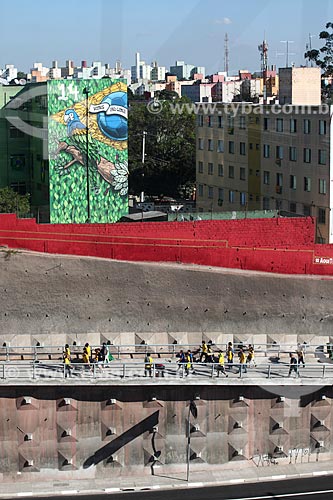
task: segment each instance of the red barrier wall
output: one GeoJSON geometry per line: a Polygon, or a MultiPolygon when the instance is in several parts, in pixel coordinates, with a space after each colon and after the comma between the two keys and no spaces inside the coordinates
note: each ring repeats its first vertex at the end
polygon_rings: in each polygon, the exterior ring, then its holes
{"type": "Polygon", "coordinates": [[[35,219],[18,219],[12,214],[1,214],[0,219],[0,244],[10,247],[52,253],[93,256],[123,260],[191,263],[204,265],[292,274],[312,274],[333,275],[333,245],[315,245],[315,221],[311,218],[247,219],[243,220],[176,222],[127,223],[119,224],[36,224],[35,219]]]}

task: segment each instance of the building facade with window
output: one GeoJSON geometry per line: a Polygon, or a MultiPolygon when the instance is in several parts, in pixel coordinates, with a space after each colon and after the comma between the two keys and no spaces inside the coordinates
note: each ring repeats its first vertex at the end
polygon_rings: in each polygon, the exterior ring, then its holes
{"type": "Polygon", "coordinates": [[[30,84],[24,87],[20,86],[10,86],[0,87],[0,187],[10,187],[20,194],[30,193],[31,210],[37,218],[44,215],[47,219],[48,215],[49,193],[48,160],[43,153],[43,147],[42,140],[36,136],[27,134],[11,120],[14,114],[29,126],[35,127],[40,130],[43,126],[43,118],[47,113],[47,96],[38,96],[28,101],[22,98],[27,88],[36,89],[37,85],[42,86],[47,84],[30,84]],[[8,112],[8,107],[16,96],[20,105],[8,112]]]}
{"type": "Polygon", "coordinates": [[[127,129],[127,85],[123,80],[103,78],[84,80],[54,80],[44,83],[27,84],[11,96],[0,96],[1,107],[0,112],[0,187],[10,187],[21,194],[30,194],[31,213],[41,222],[61,223],[116,222],[128,213],[128,194],[127,171],[128,160],[127,145],[128,134],[127,129]]]}
{"type": "Polygon", "coordinates": [[[293,214],[317,217],[317,241],[324,243],[333,243],[333,188],[333,159],[330,153],[330,145],[332,138],[329,107],[315,106],[266,106],[252,105],[227,107],[217,102],[213,112],[205,105],[198,105],[196,136],[197,140],[197,168],[196,172],[197,190],[197,206],[199,211],[262,210],[276,209],[293,214]]]}

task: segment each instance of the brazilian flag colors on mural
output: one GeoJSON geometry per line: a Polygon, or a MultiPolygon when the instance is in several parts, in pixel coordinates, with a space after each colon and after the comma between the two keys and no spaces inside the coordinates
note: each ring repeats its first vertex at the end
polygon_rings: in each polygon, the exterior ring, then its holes
{"type": "Polygon", "coordinates": [[[105,79],[96,80],[55,80],[47,82],[48,92],[50,183],[50,223],[116,222],[128,212],[128,159],[127,140],[128,136],[127,117],[128,110],[127,97],[127,85],[121,80],[105,79]]]}

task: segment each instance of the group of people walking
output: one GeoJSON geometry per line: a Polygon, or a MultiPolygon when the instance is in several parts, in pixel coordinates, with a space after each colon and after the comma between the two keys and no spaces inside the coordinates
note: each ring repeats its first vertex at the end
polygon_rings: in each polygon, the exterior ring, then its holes
{"type": "MultiPolygon", "coordinates": [[[[235,363],[236,354],[232,342],[227,343],[225,354],[221,348],[217,353],[213,351],[211,343],[207,343],[203,340],[201,345],[194,353],[189,349],[186,351],[181,350],[178,354],[178,366],[177,371],[183,369],[187,377],[191,373],[195,374],[195,363],[208,363],[216,365],[217,373],[218,378],[222,373],[225,377],[229,377],[226,370],[231,370],[232,366],[236,365],[239,374],[246,373],[249,367],[256,367],[254,347],[250,344],[246,347],[238,346],[236,350],[238,359],[235,363]]],[[[74,363],[83,363],[86,369],[93,371],[93,364],[96,364],[101,369],[109,364],[114,358],[110,352],[109,345],[105,342],[99,347],[93,350],[87,341],[84,347],[80,357],[80,353],[75,352],[76,358],[74,363]]],[[[294,373],[297,378],[299,375],[298,366],[305,366],[305,352],[303,346],[298,345],[296,353],[290,353],[290,360],[288,378],[294,373]]],[[[165,366],[161,364],[155,363],[150,353],[147,353],[144,362],[144,372],[145,376],[153,377],[153,367],[156,374],[164,375],[165,366]]],[[[71,376],[72,367],[73,362],[70,349],[69,344],[65,344],[63,353],[64,373],[66,378],[71,376]]]]}
{"type": "MultiPolygon", "coordinates": [[[[225,353],[220,349],[217,354],[213,350],[211,344],[202,341],[202,344],[195,354],[199,354],[199,359],[194,358],[193,354],[190,349],[185,353],[182,349],[177,356],[179,357],[178,364],[178,371],[183,365],[187,376],[190,372],[195,373],[193,366],[193,362],[206,363],[213,363],[217,364],[217,371],[218,375],[223,374],[227,377],[225,362],[225,356],[227,360],[227,367],[229,370],[234,363],[235,351],[232,342],[229,342],[225,353]]],[[[238,348],[238,357],[239,371],[247,372],[247,367],[255,366],[254,349],[251,343],[246,349],[242,348],[238,348]]]]}
{"type": "MultiPolygon", "coordinates": [[[[76,362],[80,362],[84,364],[87,369],[93,371],[92,364],[96,363],[101,368],[106,366],[109,362],[113,360],[113,356],[110,352],[108,344],[104,342],[100,348],[95,348],[93,352],[89,343],[87,342],[85,345],[81,354],[81,359],[79,358],[80,354],[76,352],[76,362]]],[[[70,377],[72,369],[72,358],[70,349],[69,344],[66,344],[64,348],[63,355],[63,359],[65,374],[65,378],[70,377]]]]}

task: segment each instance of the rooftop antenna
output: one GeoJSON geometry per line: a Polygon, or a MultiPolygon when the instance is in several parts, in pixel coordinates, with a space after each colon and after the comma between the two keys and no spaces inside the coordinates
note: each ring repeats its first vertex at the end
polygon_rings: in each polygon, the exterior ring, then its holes
{"type": "Polygon", "coordinates": [[[264,39],[262,43],[258,46],[258,49],[260,53],[261,61],[261,69],[263,80],[263,104],[267,104],[267,86],[266,88],[267,81],[268,59],[268,45],[264,35],[264,39]]]}
{"type": "Polygon", "coordinates": [[[228,76],[229,66],[229,49],[228,44],[229,38],[228,40],[228,35],[226,32],[224,40],[224,71],[228,76]]]}
{"type": "MultiPolygon", "coordinates": [[[[308,46],[308,50],[310,50],[311,52],[312,48],[312,38],[316,37],[314,36],[316,35],[311,35],[311,33],[309,33],[309,43],[307,44],[308,46]]],[[[313,61],[311,59],[310,63],[310,66],[313,67],[313,61]]]]}
{"type": "Polygon", "coordinates": [[[290,40],[283,40],[279,42],[281,43],[285,43],[286,45],[286,68],[290,67],[289,66],[289,55],[295,55],[295,53],[289,53],[289,45],[290,43],[294,43],[294,41],[290,40]]]}

